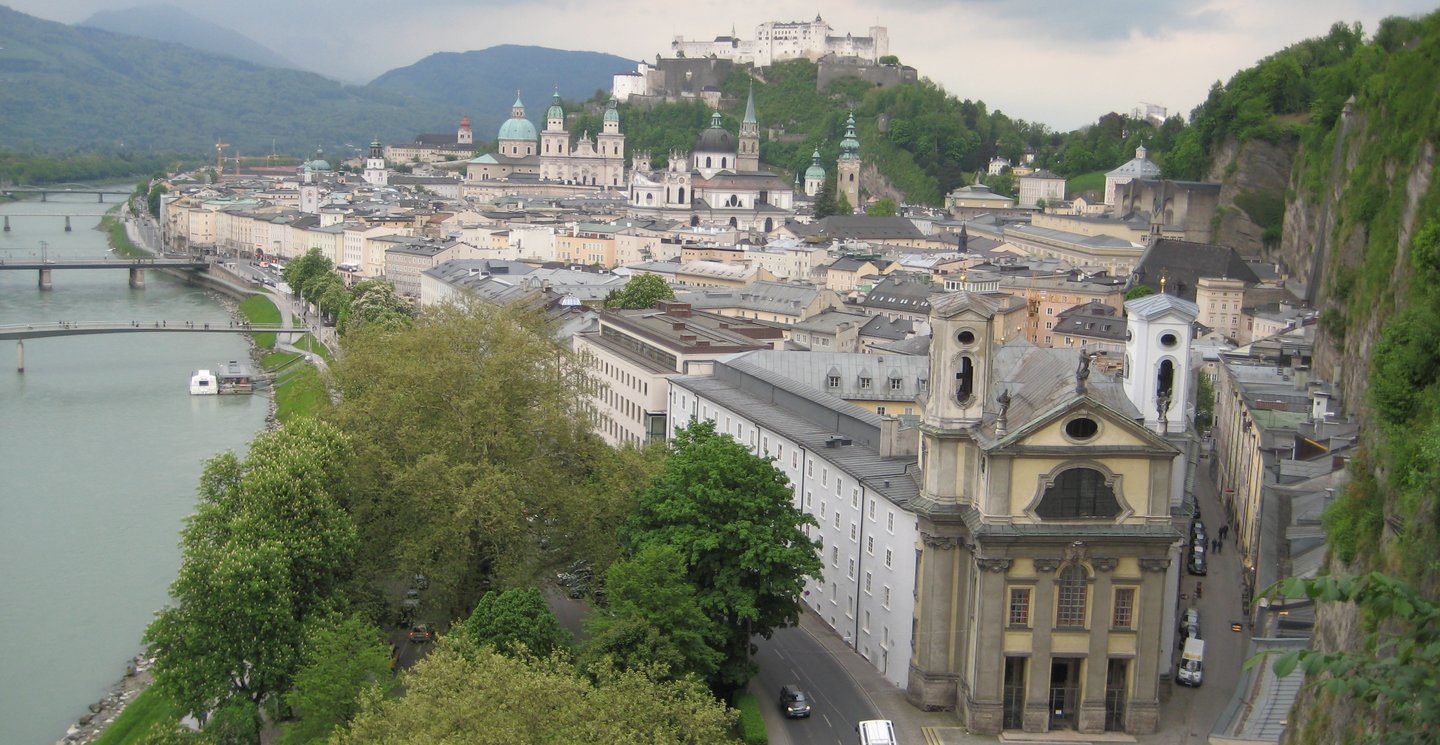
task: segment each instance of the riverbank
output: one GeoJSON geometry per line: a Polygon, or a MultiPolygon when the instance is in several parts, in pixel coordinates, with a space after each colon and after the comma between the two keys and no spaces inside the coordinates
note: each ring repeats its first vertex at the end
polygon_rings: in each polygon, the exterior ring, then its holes
{"type": "Polygon", "coordinates": [[[88,745],[97,741],[110,727],[123,718],[131,721],[121,723],[124,728],[135,735],[142,735],[150,729],[150,718],[139,716],[139,707],[133,710],[129,708],[153,683],[151,672],[152,660],[143,655],[138,655],[129,662],[124,676],[108,690],[105,696],[89,705],[87,713],[80,716],[56,745],[88,745]]]}

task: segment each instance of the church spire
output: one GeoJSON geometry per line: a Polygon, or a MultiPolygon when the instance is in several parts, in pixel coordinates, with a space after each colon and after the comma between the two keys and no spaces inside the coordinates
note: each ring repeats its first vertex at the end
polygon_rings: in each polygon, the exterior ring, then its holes
{"type": "Polygon", "coordinates": [[[759,171],[759,160],[760,138],[757,116],[755,110],[753,87],[753,81],[750,86],[745,113],[739,131],[737,155],[737,170],[744,172],[754,172],[759,171]]]}
{"type": "Polygon", "coordinates": [[[753,83],[751,83],[748,96],[746,108],[742,124],[758,124],[756,116],[753,89],[753,83]]]}

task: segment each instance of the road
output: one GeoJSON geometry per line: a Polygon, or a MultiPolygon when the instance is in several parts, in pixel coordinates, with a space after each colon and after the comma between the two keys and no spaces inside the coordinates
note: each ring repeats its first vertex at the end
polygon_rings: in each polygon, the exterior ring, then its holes
{"type": "Polygon", "coordinates": [[[829,651],[823,647],[806,631],[799,627],[777,630],[770,640],[756,638],[758,649],[756,660],[761,670],[751,684],[751,689],[758,699],[774,744],[793,743],[797,745],[832,745],[854,741],[857,721],[881,718],[871,701],[829,651]],[[781,686],[795,683],[812,698],[812,714],[809,718],[786,720],[779,712],[778,697],[781,686]]]}

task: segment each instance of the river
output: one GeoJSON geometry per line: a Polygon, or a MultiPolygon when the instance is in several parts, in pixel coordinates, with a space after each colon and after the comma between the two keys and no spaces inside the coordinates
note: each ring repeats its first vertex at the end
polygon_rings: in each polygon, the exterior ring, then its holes
{"type": "MultiPolygon", "coordinates": [[[[0,625],[11,633],[0,637],[0,744],[50,745],[123,674],[127,660],[140,651],[142,634],[154,611],[163,605],[179,565],[178,537],[185,516],[193,511],[197,482],[205,460],[226,449],[240,451],[265,424],[267,396],[189,396],[187,386],[191,370],[247,356],[250,343],[240,335],[135,333],[27,340],[24,374],[16,373],[14,343],[0,341],[0,625]]],[[[0,324],[134,320],[226,323],[230,314],[218,297],[156,272],[147,272],[145,289],[131,290],[124,270],[55,270],[52,291],[39,291],[36,272],[0,271],[0,324]]],[[[108,247],[95,214],[115,204],[97,205],[95,196],[63,195],[48,200],[0,204],[0,215],[11,215],[11,230],[0,234],[0,260],[38,257],[42,240],[52,260],[105,257],[108,247]],[[88,213],[72,217],[73,232],[64,232],[63,214],[88,213]]]]}

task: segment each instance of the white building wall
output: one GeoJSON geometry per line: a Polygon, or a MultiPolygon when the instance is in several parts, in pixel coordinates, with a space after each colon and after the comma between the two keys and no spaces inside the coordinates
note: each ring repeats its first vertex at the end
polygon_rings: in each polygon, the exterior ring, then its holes
{"type": "Polygon", "coordinates": [[[757,454],[768,455],[789,480],[796,506],[814,517],[819,526],[808,528],[808,535],[821,541],[822,578],[808,578],[802,601],[812,609],[890,682],[903,688],[908,681],[914,599],[916,552],[919,538],[917,518],[870,489],[825,457],[825,450],[810,450],[746,416],[672,383],[668,386],[668,437],[673,437],[675,429],[697,420],[714,419],[717,431],[728,434],[757,454]]]}

